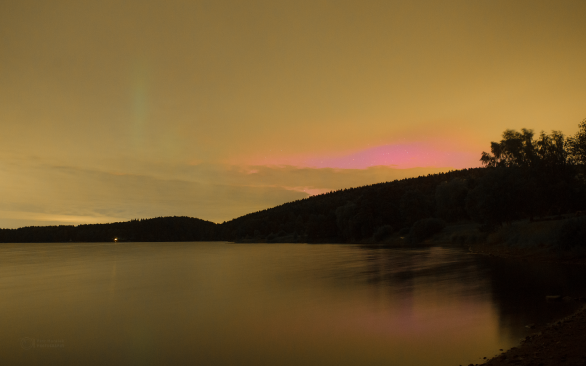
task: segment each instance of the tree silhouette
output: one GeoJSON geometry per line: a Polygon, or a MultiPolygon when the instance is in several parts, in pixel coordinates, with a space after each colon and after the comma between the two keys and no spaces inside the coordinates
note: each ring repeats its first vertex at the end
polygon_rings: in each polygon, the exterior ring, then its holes
{"type": "Polygon", "coordinates": [[[437,186],[435,194],[436,208],[436,215],[441,218],[449,222],[455,221],[460,219],[464,219],[468,217],[466,210],[466,198],[468,194],[467,182],[462,179],[455,179],[449,182],[443,182],[437,186]]]}
{"type": "Polygon", "coordinates": [[[527,181],[519,168],[506,168],[502,167],[493,169],[486,174],[480,181],[478,185],[468,195],[466,202],[466,207],[469,214],[475,221],[494,226],[500,225],[511,222],[522,217],[528,206],[528,200],[527,181]]]}
{"type": "Polygon", "coordinates": [[[499,142],[491,142],[491,153],[482,152],[480,162],[487,167],[525,167],[530,166],[534,163],[536,154],[533,138],[534,134],[532,129],[524,129],[520,132],[508,129],[503,132],[503,139],[499,142]]]}
{"type": "Polygon", "coordinates": [[[411,226],[415,222],[424,218],[430,217],[431,215],[430,203],[428,197],[419,191],[420,190],[414,189],[416,190],[409,190],[405,192],[400,201],[400,208],[406,224],[407,226],[411,226]]]}
{"type": "Polygon", "coordinates": [[[568,138],[568,149],[571,160],[576,164],[583,166],[586,165],[586,118],[579,123],[579,131],[573,136],[568,138]]]}

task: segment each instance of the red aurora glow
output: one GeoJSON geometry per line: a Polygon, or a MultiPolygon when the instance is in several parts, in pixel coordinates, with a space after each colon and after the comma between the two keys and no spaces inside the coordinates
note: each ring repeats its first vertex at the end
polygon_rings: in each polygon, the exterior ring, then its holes
{"type": "Polygon", "coordinates": [[[432,144],[424,142],[409,143],[384,145],[338,155],[273,157],[265,157],[255,160],[252,165],[287,165],[303,167],[347,169],[364,169],[375,166],[387,166],[400,169],[420,167],[447,167],[457,169],[476,167],[480,166],[479,159],[480,155],[479,151],[452,151],[437,147],[432,144]]]}

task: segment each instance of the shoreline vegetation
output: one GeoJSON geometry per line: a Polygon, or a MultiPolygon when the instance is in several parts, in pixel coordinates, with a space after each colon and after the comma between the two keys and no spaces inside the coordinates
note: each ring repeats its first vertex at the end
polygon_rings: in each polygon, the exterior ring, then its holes
{"type": "MultiPolygon", "coordinates": [[[[467,248],[473,254],[511,258],[517,260],[566,263],[574,265],[586,264],[586,119],[579,124],[579,131],[573,136],[566,137],[560,131],[542,132],[536,137],[532,130],[505,130],[501,142],[492,142],[490,152],[481,154],[482,168],[466,169],[329,192],[249,214],[220,224],[190,217],[164,217],[106,224],[67,226],[26,227],[17,229],[0,229],[0,243],[144,241],[227,241],[239,243],[338,243],[373,244],[391,247],[454,246],[467,248]]],[[[532,336],[527,337],[521,345],[487,361],[488,365],[518,364],[525,365],[586,364],[586,352],[582,351],[581,337],[586,327],[586,307],[570,317],[551,324],[532,336]]]]}

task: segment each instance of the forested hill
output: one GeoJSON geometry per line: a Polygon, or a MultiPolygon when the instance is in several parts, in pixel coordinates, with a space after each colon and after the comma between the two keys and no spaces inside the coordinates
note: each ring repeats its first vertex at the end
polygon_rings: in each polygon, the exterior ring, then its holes
{"type": "Polygon", "coordinates": [[[116,238],[121,241],[204,241],[215,240],[246,241],[341,242],[380,241],[394,233],[409,235],[410,240],[442,228],[446,223],[462,220],[473,220],[479,223],[483,231],[490,231],[505,223],[519,219],[586,211],[586,119],[575,136],[566,137],[557,130],[550,134],[542,133],[536,139],[532,130],[505,130],[501,142],[491,142],[491,153],[483,152],[480,159],[485,168],[467,169],[336,191],[288,203],[269,209],[253,213],[219,224],[187,217],[169,217],[108,224],[69,226],[32,227],[0,230],[0,242],[112,241],[116,238]]]}
{"type": "Polygon", "coordinates": [[[311,197],[250,214],[219,224],[190,217],[164,217],[115,223],[68,226],[27,227],[16,229],[0,229],[0,242],[105,242],[114,240],[140,242],[189,241],[277,241],[322,243],[335,242],[339,243],[381,240],[395,232],[402,231],[406,234],[418,222],[433,219],[449,222],[473,219],[490,227],[522,217],[556,214],[583,209],[586,201],[583,186],[573,175],[566,177],[553,175],[553,179],[533,181],[530,175],[515,167],[467,169],[340,190],[311,197]]]}
{"type": "Polygon", "coordinates": [[[0,242],[6,243],[31,242],[106,242],[115,240],[140,242],[149,241],[200,241],[215,240],[216,223],[193,218],[185,217],[160,217],[155,218],[105,224],[95,224],[72,226],[63,225],[59,226],[27,227],[16,229],[0,229],[0,242]]]}
{"type": "MultiPolygon", "coordinates": [[[[383,226],[387,232],[402,229],[421,219],[434,216],[436,209],[436,193],[438,185],[449,182],[457,190],[467,190],[473,188],[476,181],[484,175],[486,168],[468,169],[406,179],[335,191],[284,204],[273,208],[249,214],[221,224],[219,233],[222,238],[229,240],[266,240],[270,241],[285,237],[291,239],[312,242],[356,242],[372,236],[383,226]]],[[[453,219],[465,218],[465,197],[459,191],[460,197],[454,197],[453,208],[449,215],[453,219]]],[[[454,194],[449,188],[445,194],[454,194]]]]}
{"type": "MultiPolygon", "coordinates": [[[[188,217],[164,217],[106,224],[67,226],[26,227],[17,229],[0,229],[0,242],[88,242],[121,241],[200,241],[221,240],[238,241],[245,240],[272,241],[282,238],[292,241],[327,242],[340,242],[357,241],[370,237],[382,226],[396,230],[406,227],[423,218],[435,216],[437,188],[441,183],[452,182],[445,187],[453,187],[457,190],[473,188],[477,179],[484,175],[486,169],[478,168],[418,177],[354,188],[344,189],[306,198],[243,216],[221,224],[188,217]]],[[[456,197],[452,205],[459,208],[453,210],[445,218],[456,219],[465,218],[464,197],[456,197]]]]}
{"type": "Polygon", "coordinates": [[[566,137],[560,131],[542,132],[537,136],[529,129],[504,131],[501,142],[492,142],[489,153],[483,152],[479,158],[485,168],[467,169],[343,190],[304,199],[234,219],[219,226],[218,237],[226,240],[249,241],[270,241],[344,242],[380,241],[397,231],[414,241],[442,228],[448,222],[471,219],[481,224],[480,229],[487,232],[518,219],[565,214],[586,209],[586,119],[579,124],[579,131],[573,136],[566,137]]]}

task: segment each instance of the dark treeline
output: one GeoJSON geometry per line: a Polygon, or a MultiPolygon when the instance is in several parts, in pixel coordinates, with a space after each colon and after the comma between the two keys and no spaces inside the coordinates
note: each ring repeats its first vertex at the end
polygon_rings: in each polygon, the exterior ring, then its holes
{"type": "Polygon", "coordinates": [[[580,123],[578,134],[566,138],[560,131],[553,131],[549,134],[542,132],[536,137],[532,130],[505,130],[501,142],[491,142],[491,152],[483,152],[481,156],[482,168],[467,169],[340,190],[299,200],[243,216],[221,224],[183,217],[168,217],[109,224],[69,226],[33,227],[0,230],[0,242],[110,241],[117,237],[122,241],[185,241],[214,240],[245,241],[342,242],[381,241],[397,232],[417,241],[442,228],[447,223],[471,219],[480,224],[480,230],[488,232],[513,221],[525,218],[532,219],[575,212],[586,209],[586,119],[580,123]]]}
{"type": "MultiPolygon", "coordinates": [[[[453,182],[445,193],[454,194],[452,187],[457,190],[461,188],[468,190],[485,174],[485,168],[468,169],[406,179],[331,192],[284,204],[276,207],[237,218],[221,225],[221,236],[228,240],[264,239],[270,241],[280,237],[289,237],[310,242],[357,242],[372,237],[380,231],[379,238],[383,239],[395,231],[411,227],[417,221],[434,216],[435,212],[437,187],[444,182],[453,182]]],[[[457,207],[460,203],[464,204],[461,199],[456,203],[449,200],[446,215],[455,220],[463,218],[457,207]]]]}
{"type": "Polygon", "coordinates": [[[281,237],[295,239],[299,237],[308,242],[342,242],[379,241],[397,231],[417,241],[442,228],[447,223],[465,220],[473,220],[481,224],[480,230],[489,232],[504,224],[524,218],[534,219],[586,209],[586,119],[580,123],[578,134],[566,138],[560,131],[553,131],[549,134],[542,132],[537,138],[532,130],[524,129],[520,132],[506,129],[500,142],[491,142],[491,153],[483,152],[480,159],[485,168],[467,169],[342,190],[289,203],[267,210],[243,216],[221,225],[221,237],[230,240],[277,240],[281,237]]]}
{"type": "Polygon", "coordinates": [[[214,239],[216,224],[211,222],[189,217],[162,217],[148,219],[134,220],[123,222],[104,224],[95,224],[72,226],[63,225],[59,226],[27,227],[16,229],[0,229],[0,242],[101,242],[114,241],[112,240],[141,242],[150,241],[205,241],[214,239]]]}

